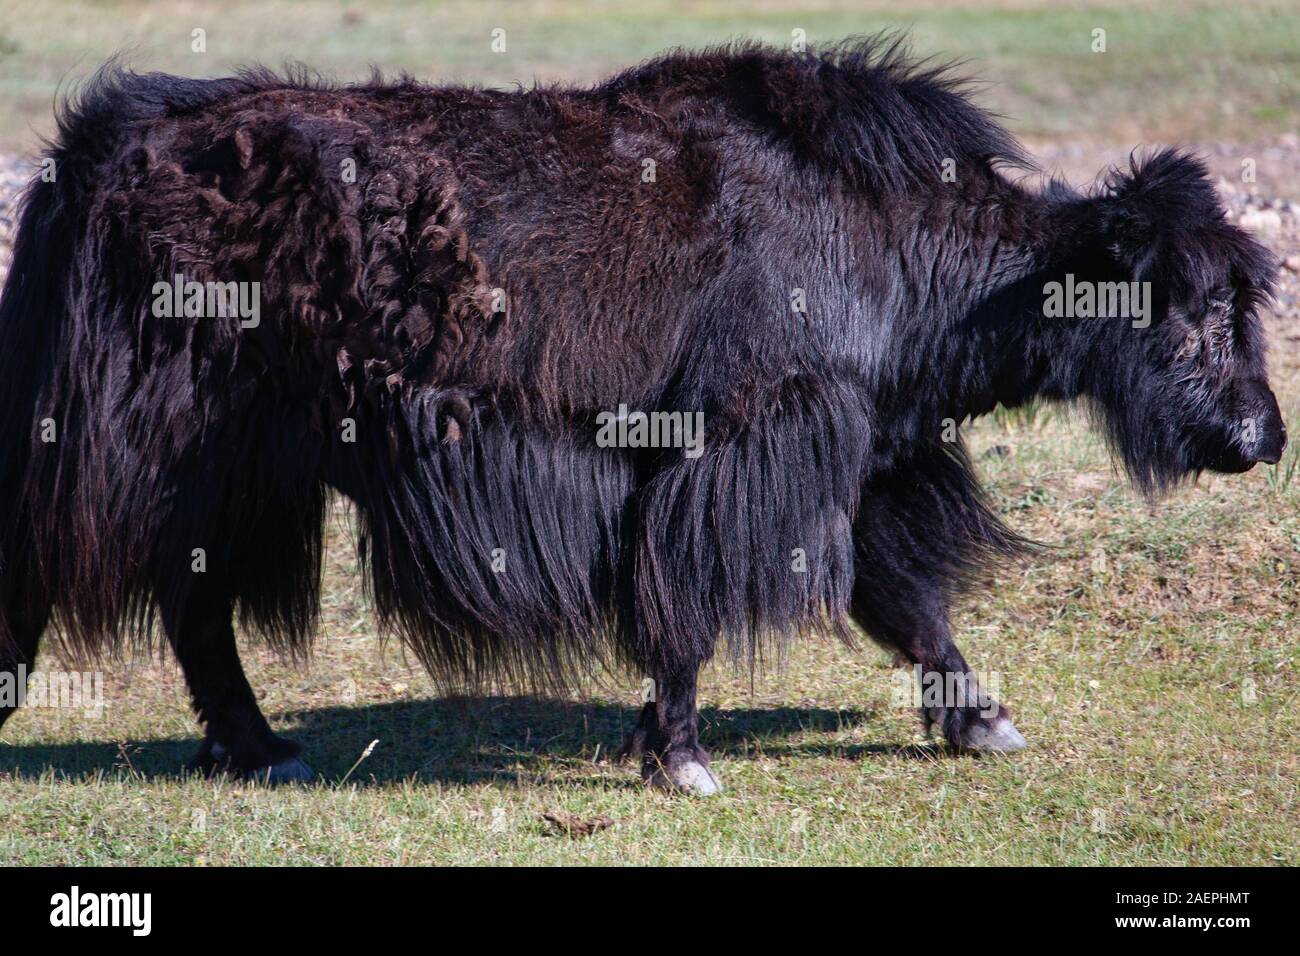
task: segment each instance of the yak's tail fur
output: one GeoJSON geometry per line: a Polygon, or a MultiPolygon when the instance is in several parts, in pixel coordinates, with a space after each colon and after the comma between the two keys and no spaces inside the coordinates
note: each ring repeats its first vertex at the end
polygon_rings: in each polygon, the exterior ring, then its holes
{"type": "Polygon", "coordinates": [[[127,124],[167,111],[201,107],[241,81],[204,81],[127,73],[111,63],[100,70],[75,104],[64,104],[43,166],[24,194],[12,263],[0,302],[0,638],[10,640],[18,618],[43,624],[53,606],[59,642],[76,659],[150,640],[155,614],[177,623],[204,571],[211,571],[244,618],[284,649],[299,650],[316,623],[326,488],[313,476],[322,451],[311,432],[250,401],[251,384],[234,371],[234,333],[149,322],[150,270],[163,264],[101,213],[111,200],[113,164],[127,124]],[[201,335],[211,336],[202,349],[189,347],[201,335]]]}
{"type": "Polygon", "coordinates": [[[69,271],[74,223],[70,221],[55,184],[37,179],[25,193],[9,274],[0,298],[0,654],[11,649],[15,643],[13,631],[25,609],[17,605],[26,597],[37,608],[49,602],[51,572],[37,562],[32,515],[27,493],[29,468],[38,436],[33,434],[40,369],[50,365],[64,321],[64,284],[69,271]]]}

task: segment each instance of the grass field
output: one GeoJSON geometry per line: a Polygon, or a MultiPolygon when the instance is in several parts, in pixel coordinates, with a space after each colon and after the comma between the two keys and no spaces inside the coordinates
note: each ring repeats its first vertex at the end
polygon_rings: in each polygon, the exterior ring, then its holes
{"type": "MultiPolygon", "coordinates": [[[[1008,566],[960,608],[956,639],[974,668],[995,673],[1031,749],[1011,757],[964,758],[923,739],[914,710],[896,705],[894,673],[881,652],[816,642],[799,648],[782,671],[752,675],[714,667],[702,685],[703,733],[727,792],[714,800],[675,799],[642,789],[634,769],[607,761],[638,712],[636,683],[620,676],[557,701],[499,694],[467,701],[439,699],[416,664],[378,640],[353,563],[343,508],[331,525],[322,633],[311,666],[292,665],[247,645],[249,676],[277,730],[301,741],[321,783],[273,790],[232,781],[185,778],[179,769],[198,743],[179,671],[165,658],[107,667],[103,716],[53,709],[25,709],[6,725],[0,749],[0,863],[294,864],[551,863],[863,864],[1300,864],[1300,471],[1294,446],[1281,466],[1231,478],[1210,476],[1153,507],[1116,478],[1102,443],[1063,408],[991,416],[969,430],[971,448],[1007,522],[1052,548],[1023,566],[1008,566]],[[558,834],[542,814],[560,812],[612,824],[585,838],[558,834]]],[[[567,76],[587,78],[671,44],[711,42],[746,33],[777,39],[804,25],[813,39],[898,24],[885,4],[791,6],[760,0],[742,17],[721,4],[350,4],[279,0],[251,3],[0,3],[0,143],[26,149],[29,123],[45,129],[54,85],[131,40],[139,65],[195,73],[217,73],[236,62],[294,56],[352,76],[369,64],[494,81],[567,76]],[[187,52],[191,27],[208,24],[209,58],[196,65],[187,52]],[[508,28],[510,60],[487,54],[488,31],[508,28]]],[[[1300,12],[1294,4],[1123,4],[1077,7],[1025,2],[921,4],[907,5],[920,49],[969,55],[995,84],[983,93],[1024,134],[1128,146],[1138,139],[1265,140],[1297,130],[1300,12]],[[1091,26],[1108,28],[1110,60],[1085,53],[1091,26]]],[[[1271,321],[1274,386],[1293,426],[1300,406],[1300,339],[1293,282],[1271,321]]],[[[1297,252],[1293,238],[1272,240],[1283,256],[1297,252]]]]}

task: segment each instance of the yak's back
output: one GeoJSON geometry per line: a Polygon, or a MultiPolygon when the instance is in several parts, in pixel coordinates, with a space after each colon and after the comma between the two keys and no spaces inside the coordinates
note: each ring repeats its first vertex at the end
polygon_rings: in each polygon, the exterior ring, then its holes
{"type": "Polygon", "coordinates": [[[133,74],[109,63],[61,116],[57,156],[97,188],[95,221],[117,221],[162,279],[177,273],[202,281],[260,281],[269,328],[338,368],[347,394],[391,387],[393,378],[513,391],[571,409],[602,407],[620,399],[655,400],[695,345],[699,312],[761,283],[747,275],[743,229],[781,228],[777,208],[763,222],[728,209],[723,190],[739,180],[766,177],[796,194],[784,177],[831,183],[868,201],[933,184],[946,161],[965,171],[1026,162],[1013,140],[943,70],[917,67],[896,40],[851,41],[818,54],[793,54],[750,43],[661,57],[588,89],[555,86],[508,92],[400,81],[337,86],[301,73],[281,77],[260,69],[217,81],[133,74]]]}
{"type": "Polygon", "coordinates": [[[768,135],[800,159],[847,179],[853,186],[872,193],[896,191],[932,182],[946,159],[963,169],[984,171],[997,166],[1032,168],[1032,162],[1014,138],[970,98],[968,84],[950,65],[914,60],[900,37],[876,36],[847,40],[814,53],[792,53],[753,43],[734,44],[699,53],[677,53],[658,58],[609,80],[602,88],[606,95],[632,106],[637,103],[656,109],[711,100],[725,103],[732,114],[768,135]]]}

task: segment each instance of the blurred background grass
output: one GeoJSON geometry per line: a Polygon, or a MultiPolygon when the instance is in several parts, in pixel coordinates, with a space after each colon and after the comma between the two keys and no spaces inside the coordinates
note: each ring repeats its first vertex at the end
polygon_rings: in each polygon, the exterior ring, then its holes
{"type": "Polygon", "coordinates": [[[300,61],[343,80],[365,77],[371,64],[432,80],[453,78],[496,85],[561,80],[588,81],[670,47],[707,45],[745,36],[788,45],[793,30],[802,28],[812,43],[888,28],[908,28],[919,53],[969,58],[971,72],[988,82],[979,96],[1023,136],[1118,141],[1237,139],[1263,137],[1296,129],[1300,105],[1300,4],[1278,0],[1167,0],[1069,3],[1046,0],[913,0],[903,4],[878,0],[751,0],[746,3],[588,0],[367,0],[0,0],[0,150],[27,151],[51,128],[51,106],[56,90],[87,75],[100,61],[121,50],[137,68],[200,76],[223,74],[242,64],[300,61]],[[495,27],[506,30],[506,52],[493,54],[489,44],[495,27]],[[1106,53],[1091,53],[1092,30],[1106,30],[1106,53]],[[194,29],[206,30],[206,53],[191,52],[194,29]]]}

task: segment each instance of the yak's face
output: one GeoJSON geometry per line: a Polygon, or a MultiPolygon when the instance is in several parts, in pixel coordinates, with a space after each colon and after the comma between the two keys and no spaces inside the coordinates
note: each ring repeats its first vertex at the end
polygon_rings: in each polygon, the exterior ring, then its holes
{"type": "Polygon", "coordinates": [[[1186,407],[1184,425],[1193,467],[1231,473],[1247,471],[1258,462],[1278,463],[1288,438],[1278,403],[1269,386],[1261,347],[1258,319],[1252,311],[1238,309],[1236,302],[1251,295],[1250,287],[1226,285],[1195,311],[1188,311],[1168,323],[1178,349],[1174,360],[1175,400],[1186,407]]]}
{"type": "Polygon", "coordinates": [[[1277,463],[1288,440],[1281,412],[1267,379],[1264,338],[1257,311],[1270,298],[1276,265],[1270,253],[1226,219],[1206,170],[1196,159],[1166,151],[1110,182],[1107,195],[1097,200],[1104,212],[1103,238],[1108,262],[1133,285],[1134,295],[1145,295],[1147,314],[1113,325],[1100,358],[1109,365],[1096,379],[1105,383],[1096,395],[1113,442],[1138,485],[1156,491],[1198,471],[1243,472],[1260,462],[1277,463]]]}
{"type": "Polygon", "coordinates": [[[1262,331],[1255,307],[1267,294],[1267,285],[1250,273],[1254,265],[1249,256],[1223,255],[1225,248],[1254,243],[1229,224],[1223,223],[1186,242],[1199,242],[1186,257],[1215,267],[1189,281],[1187,275],[1171,281],[1167,291],[1152,293],[1154,316],[1149,330],[1133,329],[1131,335],[1149,334],[1150,342],[1136,344],[1134,358],[1145,366],[1140,375],[1148,379],[1150,428],[1163,432],[1153,446],[1165,450],[1168,478],[1195,471],[1243,472],[1260,462],[1277,463],[1286,444],[1286,429],[1275,397],[1268,384],[1262,331]]]}

